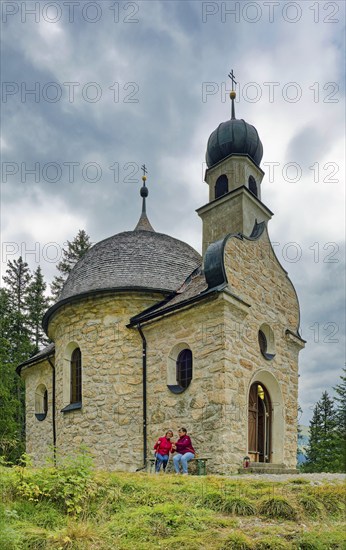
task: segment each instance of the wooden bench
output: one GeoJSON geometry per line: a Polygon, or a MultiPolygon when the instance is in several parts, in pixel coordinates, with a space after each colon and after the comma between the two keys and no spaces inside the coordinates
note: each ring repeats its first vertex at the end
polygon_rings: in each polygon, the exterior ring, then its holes
{"type": "MultiPolygon", "coordinates": [[[[209,457],[201,457],[197,456],[199,457],[194,458],[189,461],[189,464],[194,462],[196,465],[196,475],[200,476],[205,475],[207,475],[207,462],[209,459],[209,457]]],[[[155,471],[155,465],[156,459],[155,457],[151,457],[146,460],[149,464],[149,472],[152,473],[155,471]]],[[[166,471],[167,472],[168,472],[172,471],[173,465],[173,461],[174,460],[170,459],[167,466],[166,471]]]]}

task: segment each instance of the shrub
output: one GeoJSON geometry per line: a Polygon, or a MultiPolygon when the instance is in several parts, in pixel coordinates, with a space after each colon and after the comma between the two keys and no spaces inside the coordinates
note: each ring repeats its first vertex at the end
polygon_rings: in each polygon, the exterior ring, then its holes
{"type": "Polygon", "coordinates": [[[256,511],[254,506],[250,502],[248,499],[240,497],[229,497],[223,504],[223,511],[231,513],[235,515],[243,516],[247,516],[254,515],[256,511]]]}
{"type": "Polygon", "coordinates": [[[223,506],[224,504],[222,496],[219,492],[211,491],[203,495],[202,500],[202,504],[208,508],[212,509],[213,510],[219,511],[223,510],[223,506]]]}
{"type": "Polygon", "coordinates": [[[273,518],[277,518],[293,520],[296,519],[296,511],[288,500],[281,497],[274,497],[262,501],[259,507],[259,513],[268,517],[273,518]]]}
{"type": "Polygon", "coordinates": [[[345,512],[345,506],[344,502],[345,498],[345,489],[340,487],[334,487],[331,489],[321,489],[316,493],[316,497],[322,502],[329,514],[337,516],[345,512]]]}
{"type": "Polygon", "coordinates": [[[91,499],[97,494],[97,486],[91,475],[91,467],[89,458],[83,453],[73,458],[69,457],[56,468],[46,468],[36,471],[26,467],[26,456],[23,460],[21,465],[14,468],[16,476],[15,483],[17,494],[26,500],[34,502],[47,501],[58,504],[61,508],[69,514],[76,516],[80,515],[90,499],[91,499]]]}
{"type": "Polygon", "coordinates": [[[299,499],[299,502],[307,513],[312,516],[316,516],[321,514],[323,510],[323,507],[314,496],[305,495],[299,499]]]}
{"type": "Polygon", "coordinates": [[[328,532],[311,532],[302,534],[297,541],[294,547],[298,550],[344,550],[346,546],[345,532],[337,529],[328,529],[328,532]]]}
{"type": "Polygon", "coordinates": [[[270,537],[266,537],[255,543],[255,550],[285,550],[291,548],[287,543],[277,538],[270,537]]]}
{"type": "Polygon", "coordinates": [[[248,537],[240,533],[231,533],[221,547],[220,550],[253,550],[254,546],[248,537]]]}
{"type": "Polygon", "coordinates": [[[290,483],[298,485],[309,485],[310,483],[309,481],[303,478],[297,478],[290,480],[290,483]]]}

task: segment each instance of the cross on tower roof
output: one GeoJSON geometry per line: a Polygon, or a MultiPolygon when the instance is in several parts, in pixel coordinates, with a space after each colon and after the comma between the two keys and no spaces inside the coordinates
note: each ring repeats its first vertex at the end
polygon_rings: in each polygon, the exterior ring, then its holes
{"type": "Polygon", "coordinates": [[[232,91],[234,91],[234,84],[238,84],[237,83],[235,80],[234,74],[233,72],[233,68],[230,73],[229,72],[228,77],[231,79],[232,83],[232,91]]]}
{"type": "Polygon", "coordinates": [[[231,110],[231,119],[234,120],[235,118],[235,113],[234,102],[236,95],[236,93],[234,89],[234,84],[237,84],[236,80],[235,82],[235,77],[232,69],[230,73],[228,75],[232,82],[232,89],[230,93],[230,98],[232,103],[231,110]]]}
{"type": "Polygon", "coordinates": [[[146,167],[144,163],[141,168],[141,169],[143,172],[143,176],[147,176],[146,175],[148,172],[146,167]]]}

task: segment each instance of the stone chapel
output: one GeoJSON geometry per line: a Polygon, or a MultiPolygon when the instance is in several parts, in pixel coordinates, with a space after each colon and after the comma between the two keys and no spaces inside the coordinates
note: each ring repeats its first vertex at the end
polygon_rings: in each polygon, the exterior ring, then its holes
{"type": "Polygon", "coordinates": [[[226,474],[238,469],[247,454],[252,462],[280,464],[290,469],[296,466],[297,437],[298,353],[305,345],[299,333],[299,303],[292,282],[274,254],[268,233],[268,223],[273,214],[261,199],[261,187],[264,174],[260,166],[263,150],[256,128],[242,119],[236,119],[234,106],[235,92],[231,92],[232,116],[212,132],[207,143],[205,180],[209,188],[209,201],[196,210],[202,221],[202,256],[186,243],[154,230],[146,213],[147,188],[145,174],[141,190],[142,212],[134,230],[121,232],[94,245],[73,268],[56,303],[48,309],[43,320],[45,331],[53,343],[20,365],[16,371],[25,380],[27,450],[38,466],[54,453],[71,455],[84,445],[91,451],[97,469],[132,471],[145,467],[156,439],[171,427],[176,435],[178,427],[186,426],[199,455],[212,457],[208,465],[208,472],[226,474]]]}

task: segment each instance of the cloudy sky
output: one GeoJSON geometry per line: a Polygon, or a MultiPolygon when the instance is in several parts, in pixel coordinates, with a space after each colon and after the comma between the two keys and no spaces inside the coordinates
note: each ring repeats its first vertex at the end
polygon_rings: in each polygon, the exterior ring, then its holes
{"type": "Polygon", "coordinates": [[[149,171],[148,216],[155,229],[185,241],[201,251],[201,222],[194,210],[208,201],[208,187],[203,181],[206,140],[219,123],[230,117],[228,72],[233,68],[237,82],[236,116],[256,126],[264,146],[262,200],[275,214],[268,228],[279,259],[288,272],[298,292],[301,306],[301,334],[308,342],[300,360],[300,399],[305,423],[311,416],[311,408],[326,388],[329,392],[338,381],[344,362],[344,156],[344,2],[227,1],[223,2],[138,0],[134,2],[94,1],[1,2],[3,35],[2,54],[2,272],[8,260],[22,255],[33,270],[40,263],[48,281],[52,279],[63,245],[83,227],[95,242],[121,231],[134,229],[140,213],[140,166],[145,162],[149,171]]]}

